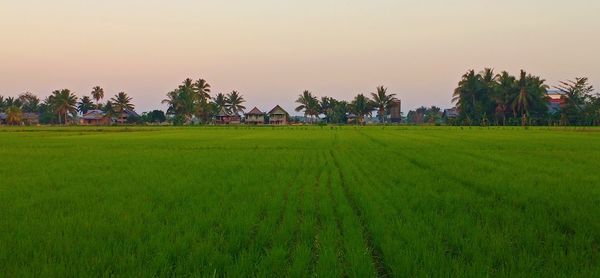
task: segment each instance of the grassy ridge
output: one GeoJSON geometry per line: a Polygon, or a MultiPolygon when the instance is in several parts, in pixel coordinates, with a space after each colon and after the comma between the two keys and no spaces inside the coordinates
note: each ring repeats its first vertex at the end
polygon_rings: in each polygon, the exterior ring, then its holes
{"type": "Polygon", "coordinates": [[[0,130],[0,179],[0,276],[158,275],[243,276],[372,276],[457,275],[480,276],[495,275],[594,276],[600,274],[600,175],[596,174],[600,163],[600,130],[595,129],[501,128],[312,127],[240,128],[78,128],[6,129],[0,130]]]}

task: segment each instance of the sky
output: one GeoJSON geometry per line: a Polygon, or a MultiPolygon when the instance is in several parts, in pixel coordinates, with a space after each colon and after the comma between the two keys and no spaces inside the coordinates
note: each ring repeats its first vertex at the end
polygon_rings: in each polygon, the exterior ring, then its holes
{"type": "Polygon", "coordinates": [[[211,1],[103,0],[0,0],[0,95],[13,96],[29,91],[43,97],[55,89],[68,88],[80,96],[89,94],[93,86],[102,86],[109,97],[123,90],[132,96],[138,112],[167,108],[159,103],[168,91],[172,90],[186,78],[204,78],[211,84],[213,93],[237,90],[245,97],[248,110],[255,106],[267,111],[278,103],[293,114],[294,101],[304,89],[318,95],[350,100],[357,94],[374,92],[377,86],[384,85],[403,102],[403,113],[420,106],[451,107],[451,94],[462,74],[468,70],[490,67],[498,71],[506,70],[516,75],[520,69],[542,76],[551,87],[559,81],[580,76],[588,76],[596,88],[600,88],[600,0],[556,0],[412,0],[286,0],[229,0],[211,1]]]}

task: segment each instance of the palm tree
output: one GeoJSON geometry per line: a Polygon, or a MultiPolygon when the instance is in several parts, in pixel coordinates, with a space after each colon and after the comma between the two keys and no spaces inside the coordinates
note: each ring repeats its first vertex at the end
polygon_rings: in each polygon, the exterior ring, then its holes
{"type": "Polygon", "coordinates": [[[175,115],[176,122],[180,123],[184,123],[189,121],[196,110],[197,95],[197,90],[192,79],[187,78],[177,88],[167,93],[167,98],[162,101],[163,104],[168,104],[167,114],[175,115]]]}
{"type": "Polygon", "coordinates": [[[483,86],[481,79],[482,79],[481,75],[474,72],[474,70],[470,70],[462,76],[462,78],[454,92],[452,102],[456,102],[456,105],[460,113],[460,118],[464,119],[470,124],[472,121],[477,119],[479,115],[477,110],[479,96],[482,90],[483,86]]]}
{"type": "Polygon", "coordinates": [[[118,121],[123,124],[124,120],[121,116],[122,115],[127,111],[130,111],[134,109],[134,105],[132,104],[131,103],[132,98],[128,96],[125,92],[120,92],[112,98],[110,100],[112,103],[113,108],[116,113],[118,113],[118,121]]]}
{"type": "Polygon", "coordinates": [[[378,86],[377,89],[377,93],[370,93],[373,99],[372,103],[374,107],[376,107],[378,111],[378,115],[381,123],[385,123],[385,115],[388,115],[389,110],[397,99],[395,98],[395,94],[387,94],[387,88],[382,86],[378,86]]]}
{"type": "Polygon", "coordinates": [[[109,99],[103,107],[103,111],[105,112],[106,117],[108,117],[110,119],[120,117],[120,113],[117,112],[114,103],[110,100],[109,99]]]}
{"type": "Polygon", "coordinates": [[[519,93],[513,101],[512,106],[515,119],[520,112],[523,126],[527,124],[527,119],[530,115],[531,110],[538,112],[537,114],[542,114],[547,111],[547,107],[546,103],[548,86],[544,84],[545,80],[536,76],[528,75],[525,71],[521,70],[519,80],[517,81],[519,93]]]}
{"type": "Polygon", "coordinates": [[[371,114],[373,110],[372,101],[370,100],[362,94],[358,94],[351,103],[350,105],[351,107],[351,111],[356,115],[358,119],[357,123],[360,124],[364,124],[364,117],[367,115],[371,115],[371,114]]]}
{"type": "Polygon", "coordinates": [[[59,119],[59,123],[61,122],[61,118],[64,114],[64,123],[66,126],[68,118],[68,114],[70,113],[74,115],[77,114],[76,104],[77,102],[77,97],[68,89],[64,89],[60,90],[54,90],[49,98],[51,104],[54,111],[58,114],[59,119]]]}
{"type": "Polygon", "coordinates": [[[13,125],[17,124],[21,122],[22,112],[21,108],[17,106],[11,105],[13,106],[10,106],[6,109],[7,119],[6,119],[8,124],[13,124],[13,125]]]}
{"type": "Polygon", "coordinates": [[[86,96],[82,97],[78,103],[78,104],[77,108],[80,113],[85,114],[90,110],[94,109],[95,107],[90,97],[89,96],[86,96]]]}
{"type": "Polygon", "coordinates": [[[203,100],[209,100],[210,98],[211,87],[210,84],[208,84],[206,80],[202,79],[198,79],[194,84],[194,86],[198,100],[202,101],[203,100]]]}
{"type": "Polygon", "coordinates": [[[23,112],[32,113],[38,112],[40,108],[40,99],[36,96],[30,92],[26,92],[26,93],[19,95],[19,99],[22,104],[22,110],[23,112]]]}
{"type": "Polygon", "coordinates": [[[134,110],[134,106],[131,102],[132,98],[128,96],[125,92],[120,92],[114,96],[111,100],[116,111],[120,113],[130,110],[134,110]]]}
{"type": "Polygon", "coordinates": [[[579,77],[574,80],[560,81],[558,86],[554,87],[562,93],[561,97],[564,102],[560,110],[561,110],[562,118],[571,123],[579,124],[583,123],[584,118],[587,108],[594,107],[595,100],[591,94],[594,90],[593,86],[588,84],[588,78],[584,77],[579,77]]]}
{"type": "Polygon", "coordinates": [[[3,96],[0,95],[0,112],[4,112],[5,108],[6,108],[5,104],[5,100],[3,96]]]}
{"type": "Polygon", "coordinates": [[[241,104],[245,102],[246,101],[242,98],[244,97],[238,93],[238,92],[234,90],[227,96],[227,106],[230,112],[231,111],[234,115],[238,115],[238,111],[243,113],[246,108],[246,107],[241,104]]]}
{"type": "Polygon", "coordinates": [[[228,100],[226,96],[222,93],[218,93],[214,99],[213,98],[213,102],[215,106],[217,111],[219,111],[223,109],[223,108],[227,109],[228,100]]]}
{"type": "Polygon", "coordinates": [[[161,102],[161,104],[167,104],[168,106],[167,110],[167,114],[175,114],[177,103],[177,99],[178,93],[177,95],[177,90],[174,90],[167,93],[167,98],[163,99],[161,102]]]}
{"type": "Polygon", "coordinates": [[[497,84],[496,88],[494,92],[493,96],[496,106],[495,110],[496,118],[501,117],[502,121],[502,125],[506,125],[506,117],[511,101],[515,98],[518,93],[518,88],[516,82],[516,78],[505,71],[504,71],[496,76],[497,84]]]}
{"type": "Polygon", "coordinates": [[[307,90],[305,90],[298,98],[295,102],[301,104],[294,109],[298,112],[304,110],[304,114],[306,118],[307,114],[312,119],[313,116],[316,117],[319,115],[320,108],[318,99],[314,96],[313,96],[311,92],[307,90]]]}
{"type": "Polygon", "coordinates": [[[96,108],[99,109],[100,109],[99,105],[99,101],[104,98],[104,90],[100,86],[96,86],[92,88],[92,90],[91,94],[94,100],[95,98],[96,102],[96,108]]]}
{"type": "Polygon", "coordinates": [[[319,102],[319,113],[325,115],[325,119],[326,123],[330,123],[331,119],[333,113],[334,105],[336,101],[334,98],[328,97],[326,96],[321,98],[319,102]]]}
{"type": "Polygon", "coordinates": [[[514,99],[512,104],[513,108],[514,117],[516,118],[518,113],[520,113],[522,117],[522,125],[525,125],[527,116],[529,109],[529,97],[527,93],[527,75],[525,71],[521,70],[519,79],[517,83],[518,84],[519,92],[515,99],[514,99]]]}
{"type": "Polygon", "coordinates": [[[195,107],[194,112],[197,117],[204,123],[208,122],[210,115],[210,107],[209,103],[210,97],[211,87],[206,80],[202,79],[198,79],[194,84],[195,92],[196,92],[195,107]]]}
{"type": "Polygon", "coordinates": [[[22,107],[22,103],[20,99],[18,98],[11,97],[7,97],[4,102],[5,107],[15,106],[20,108],[22,107]]]}

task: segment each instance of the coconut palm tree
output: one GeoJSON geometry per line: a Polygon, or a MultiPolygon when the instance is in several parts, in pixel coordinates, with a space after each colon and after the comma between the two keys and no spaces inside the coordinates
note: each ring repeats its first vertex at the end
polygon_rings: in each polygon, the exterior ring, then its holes
{"type": "Polygon", "coordinates": [[[558,86],[554,87],[562,93],[562,99],[564,103],[561,108],[562,118],[571,123],[576,124],[583,124],[586,110],[591,107],[594,107],[595,100],[592,94],[594,90],[593,86],[588,83],[588,78],[584,77],[579,77],[574,80],[560,81],[558,86]]]}
{"type": "Polygon", "coordinates": [[[460,113],[459,117],[466,121],[470,124],[473,121],[477,119],[477,103],[480,94],[483,87],[481,80],[481,75],[474,72],[474,70],[470,70],[463,75],[461,80],[458,84],[458,87],[454,91],[452,102],[456,102],[456,106],[460,113]]]}
{"type": "Polygon", "coordinates": [[[388,114],[389,110],[397,99],[395,98],[395,94],[387,94],[387,90],[384,86],[380,86],[376,89],[378,93],[371,93],[373,106],[378,109],[378,114],[381,123],[385,123],[385,116],[388,114]]]}
{"type": "Polygon", "coordinates": [[[327,123],[331,122],[331,119],[336,101],[334,98],[328,97],[326,96],[321,98],[319,102],[319,113],[325,115],[325,122],[327,123]]]}
{"type": "Polygon", "coordinates": [[[548,86],[544,84],[545,80],[536,76],[528,75],[525,71],[521,70],[519,79],[517,82],[519,92],[512,103],[513,112],[516,119],[517,113],[521,115],[522,125],[526,125],[530,116],[532,111],[536,114],[544,114],[547,110],[547,92],[548,86]]]}
{"type": "Polygon", "coordinates": [[[174,90],[167,93],[167,98],[163,99],[161,102],[161,104],[167,104],[168,106],[167,110],[167,114],[175,114],[177,104],[178,100],[177,98],[178,98],[177,90],[174,90]]]}
{"type": "Polygon", "coordinates": [[[120,123],[124,123],[125,119],[120,115],[122,115],[128,111],[134,110],[134,106],[131,102],[132,98],[128,96],[125,92],[120,92],[117,94],[112,98],[110,100],[112,103],[113,110],[118,114],[118,120],[120,123]]]}
{"type": "Polygon", "coordinates": [[[109,99],[103,107],[103,113],[104,111],[107,118],[111,119],[119,117],[120,117],[121,114],[119,113],[115,107],[114,103],[110,100],[109,99]]]}
{"type": "Polygon", "coordinates": [[[243,113],[246,108],[246,107],[241,104],[245,102],[245,101],[242,95],[237,92],[238,91],[233,91],[227,95],[227,104],[228,110],[232,112],[235,115],[239,115],[238,112],[242,112],[243,113]]]}
{"type": "Polygon", "coordinates": [[[366,97],[362,94],[358,94],[351,103],[350,105],[351,109],[350,110],[356,115],[358,119],[357,123],[360,124],[364,124],[364,117],[371,114],[373,110],[372,101],[368,98],[366,97]]]}
{"type": "Polygon", "coordinates": [[[40,99],[35,95],[29,92],[19,95],[19,99],[22,104],[22,111],[28,113],[34,113],[39,111],[40,107],[40,99]]]}
{"type": "Polygon", "coordinates": [[[0,95],[0,112],[4,112],[6,107],[5,105],[5,101],[4,97],[0,95]]]}
{"type": "Polygon", "coordinates": [[[9,107],[14,106],[21,108],[22,107],[22,103],[20,99],[18,98],[11,97],[7,97],[4,102],[5,107],[9,107]]]}
{"type": "Polygon", "coordinates": [[[15,125],[20,123],[21,122],[22,112],[21,108],[17,106],[13,105],[11,106],[10,106],[6,109],[7,119],[7,123],[10,124],[15,125]]]}
{"type": "Polygon", "coordinates": [[[94,109],[95,107],[90,97],[89,96],[85,96],[81,98],[77,105],[77,108],[80,113],[85,114],[90,110],[94,109]]]}
{"type": "Polygon", "coordinates": [[[195,111],[196,99],[196,91],[193,80],[187,77],[178,88],[177,88],[167,93],[167,98],[162,101],[163,104],[168,104],[167,114],[175,115],[176,121],[182,123],[189,122],[192,116],[195,111]]]}
{"type": "Polygon", "coordinates": [[[517,85],[516,78],[505,71],[504,71],[496,76],[497,84],[494,91],[493,98],[496,105],[495,110],[496,118],[501,118],[502,125],[506,125],[506,118],[511,102],[515,98],[519,91],[517,85]]]}
{"type": "Polygon", "coordinates": [[[530,98],[527,92],[527,75],[525,71],[521,69],[519,81],[517,82],[518,86],[519,92],[515,98],[512,103],[514,116],[516,118],[518,113],[520,113],[522,118],[522,125],[525,125],[527,116],[529,109],[530,98]]]}
{"type": "Polygon", "coordinates": [[[194,84],[194,88],[196,93],[195,100],[194,114],[204,123],[208,122],[210,115],[210,106],[209,104],[211,88],[210,84],[204,79],[198,79],[194,84]]]}
{"type": "Polygon", "coordinates": [[[92,92],[91,93],[93,99],[95,99],[96,103],[96,109],[100,109],[99,105],[99,101],[104,98],[104,90],[100,86],[96,86],[92,88],[92,92]]]}
{"type": "Polygon", "coordinates": [[[306,90],[301,94],[300,94],[297,100],[296,99],[296,103],[301,104],[294,109],[298,112],[304,110],[304,115],[310,117],[312,122],[313,117],[317,117],[319,114],[320,109],[318,100],[310,91],[306,90]]]}
{"type": "Polygon", "coordinates": [[[194,87],[197,97],[199,101],[204,100],[208,100],[212,97],[210,97],[211,87],[209,83],[207,83],[207,81],[203,79],[199,79],[194,83],[194,87]]]}
{"type": "Polygon", "coordinates": [[[114,96],[111,100],[111,103],[112,102],[116,112],[122,113],[128,110],[133,110],[134,106],[131,102],[132,98],[128,96],[125,92],[120,92],[114,96]]]}
{"type": "Polygon", "coordinates": [[[227,97],[222,93],[218,93],[213,100],[214,106],[215,106],[217,111],[219,111],[223,109],[223,108],[227,109],[228,101],[227,97]]]}
{"type": "Polygon", "coordinates": [[[77,107],[76,109],[77,97],[68,89],[64,89],[60,90],[54,90],[49,98],[51,104],[54,112],[58,114],[59,120],[59,124],[61,121],[61,117],[64,116],[64,123],[66,126],[68,119],[68,114],[70,113],[73,115],[77,114],[77,107]]]}

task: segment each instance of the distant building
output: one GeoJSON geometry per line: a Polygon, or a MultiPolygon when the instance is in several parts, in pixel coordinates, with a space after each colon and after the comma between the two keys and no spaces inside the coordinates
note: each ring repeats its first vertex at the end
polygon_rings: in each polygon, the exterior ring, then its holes
{"type": "MultiPolygon", "coordinates": [[[[38,125],[39,123],[39,114],[37,113],[22,113],[21,116],[20,120],[19,125],[38,125]]],[[[0,113],[0,124],[8,124],[8,114],[4,113],[0,113]]]]}
{"type": "Polygon", "coordinates": [[[445,119],[457,118],[459,115],[459,113],[458,108],[454,107],[453,108],[445,109],[444,110],[442,116],[445,119]]]}
{"type": "Polygon", "coordinates": [[[21,120],[23,124],[28,125],[38,125],[39,123],[39,114],[37,113],[22,113],[21,120]]]}
{"type": "Polygon", "coordinates": [[[398,100],[393,101],[393,104],[390,110],[390,121],[393,123],[400,123],[402,120],[401,104],[401,100],[397,99],[398,100]]]}
{"type": "Polygon", "coordinates": [[[128,122],[132,119],[135,119],[140,118],[140,115],[134,111],[132,110],[125,110],[118,116],[119,117],[112,120],[120,124],[123,124],[128,122]]]}
{"type": "Polygon", "coordinates": [[[247,113],[245,115],[245,123],[251,125],[260,125],[264,124],[265,120],[265,113],[261,111],[256,107],[255,107],[247,113]]]}
{"type": "Polygon", "coordinates": [[[269,124],[274,125],[284,125],[288,124],[288,119],[289,115],[288,112],[278,105],[275,106],[275,107],[268,112],[269,120],[269,124]]]}
{"type": "Polygon", "coordinates": [[[89,110],[88,112],[83,115],[80,119],[80,124],[83,125],[110,125],[113,121],[108,117],[104,111],[100,110],[89,110]]]}
{"type": "Polygon", "coordinates": [[[346,116],[347,120],[347,124],[356,124],[357,122],[357,117],[356,115],[352,113],[348,113],[346,116]]]}
{"type": "Polygon", "coordinates": [[[221,125],[236,124],[240,124],[241,122],[241,117],[232,113],[229,111],[224,107],[223,107],[216,116],[216,119],[215,124],[221,125]]]}
{"type": "Polygon", "coordinates": [[[548,111],[550,114],[554,114],[559,112],[562,105],[564,105],[564,93],[558,90],[550,90],[547,92],[548,100],[548,111]]]}
{"type": "Polygon", "coordinates": [[[445,109],[444,110],[442,114],[442,119],[446,124],[450,125],[454,125],[457,123],[457,119],[459,116],[459,112],[458,108],[454,107],[453,108],[445,109]]]}

